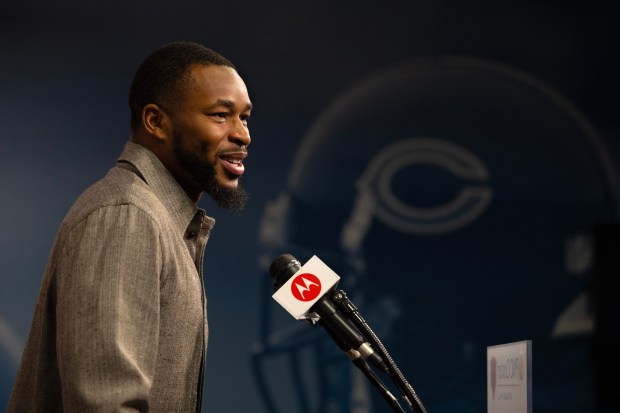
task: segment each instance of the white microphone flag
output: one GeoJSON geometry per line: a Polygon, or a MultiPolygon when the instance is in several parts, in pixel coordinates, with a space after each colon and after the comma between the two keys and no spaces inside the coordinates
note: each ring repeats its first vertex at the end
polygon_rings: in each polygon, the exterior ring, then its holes
{"type": "Polygon", "coordinates": [[[324,295],[339,282],[340,277],[316,256],[312,256],[287,282],[274,293],[272,297],[296,319],[300,320],[302,319],[313,318],[312,314],[308,314],[310,308],[324,295]]]}

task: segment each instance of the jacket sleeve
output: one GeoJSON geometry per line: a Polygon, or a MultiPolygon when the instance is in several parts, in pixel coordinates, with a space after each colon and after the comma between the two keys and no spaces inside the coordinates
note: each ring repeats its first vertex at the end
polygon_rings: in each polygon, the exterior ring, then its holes
{"type": "Polygon", "coordinates": [[[93,212],[71,231],[58,262],[57,275],[57,349],[64,411],[72,412],[147,412],[149,408],[149,395],[155,372],[159,336],[160,278],[162,264],[160,234],[157,224],[152,218],[135,206],[118,205],[101,208],[93,212]]]}

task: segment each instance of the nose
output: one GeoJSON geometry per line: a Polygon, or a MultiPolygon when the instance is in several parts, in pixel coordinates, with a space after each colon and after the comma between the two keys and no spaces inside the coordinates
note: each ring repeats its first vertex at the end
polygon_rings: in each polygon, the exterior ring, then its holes
{"type": "Polygon", "coordinates": [[[233,141],[242,146],[247,146],[251,143],[251,138],[249,133],[249,129],[246,123],[239,119],[238,119],[233,126],[231,130],[229,135],[229,139],[233,141]]]}

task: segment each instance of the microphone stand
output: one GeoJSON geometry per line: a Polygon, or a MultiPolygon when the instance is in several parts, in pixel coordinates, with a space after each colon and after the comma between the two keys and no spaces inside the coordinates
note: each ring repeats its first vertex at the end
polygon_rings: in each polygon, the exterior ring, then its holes
{"type": "Polygon", "coordinates": [[[398,402],[398,401],[386,387],[368,364],[358,352],[354,350],[350,351],[357,353],[356,357],[352,359],[353,364],[359,369],[360,369],[390,406],[395,413],[404,413],[404,411],[398,402]]]}
{"type": "Polygon", "coordinates": [[[323,324],[321,319],[319,319],[318,323],[323,325],[328,334],[341,350],[347,353],[348,356],[356,367],[367,377],[371,384],[375,387],[390,406],[395,413],[405,413],[398,401],[387,388],[358,351],[349,347],[328,325],[323,324]]]}
{"type": "MultiPolygon", "coordinates": [[[[331,298],[334,303],[343,309],[345,313],[349,318],[373,344],[382,356],[388,367],[388,373],[396,386],[411,409],[413,409],[418,413],[427,413],[425,408],[417,394],[396,365],[384,346],[374,332],[363,318],[362,318],[354,304],[349,300],[346,294],[343,290],[338,290],[331,293],[331,298]]],[[[369,378],[375,387],[379,386],[380,392],[389,403],[389,396],[393,396],[388,391],[389,395],[384,394],[387,389],[375,378],[374,371],[370,375],[366,373],[365,369],[371,369],[367,366],[362,368],[358,366],[369,378]]],[[[393,403],[391,404],[394,409],[393,403]]]]}

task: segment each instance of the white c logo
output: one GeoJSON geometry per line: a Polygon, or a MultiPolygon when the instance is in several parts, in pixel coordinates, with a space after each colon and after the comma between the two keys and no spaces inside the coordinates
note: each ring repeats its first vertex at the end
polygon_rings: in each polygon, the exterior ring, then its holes
{"type": "Polygon", "coordinates": [[[381,221],[398,231],[416,234],[436,234],[450,232],[466,225],[479,217],[489,204],[492,197],[492,189],[485,184],[490,177],[485,166],[475,155],[454,143],[432,138],[413,138],[395,142],[378,153],[370,162],[365,172],[358,182],[358,194],[352,214],[343,231],[341,242],[346,249],[353,251],[358,249],[371,222],[372,217],[376,215],[381,221]],[[406,204],[393,193],[391,183],[396,173],[404,168],[417,164],[431,164],[447,170],[457,177],[466,180],[480,182],[480,185],[465,184],[455,198],[445,204],[427,208],[421,208],[406,204]]]}

